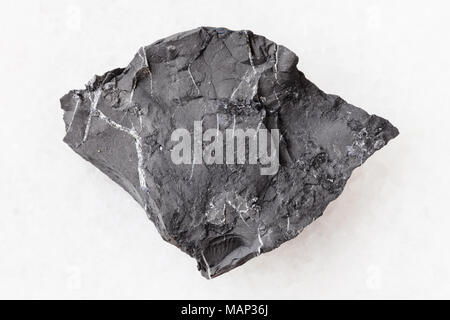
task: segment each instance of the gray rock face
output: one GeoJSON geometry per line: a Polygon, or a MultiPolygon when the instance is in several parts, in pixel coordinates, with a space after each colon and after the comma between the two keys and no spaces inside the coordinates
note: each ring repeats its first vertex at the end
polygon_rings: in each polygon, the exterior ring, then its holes
{"type": "Polygon", "coordinates": [[[197,260],[199,269],[205,277],[212,278],[224,273],[265,252],[270,251],[296,236],[323,213],[328,204],[340,195],[352,171],[398,134],[398,130],[386,120],[349,104],[339,97],[323,93],[297,69],[298,57],[286,48],[249,31],[236,32],[220,28],[200,28],[163,39],[141,49],[126,68],[113,70],[90,81],[85,90],[73,90],[61,99],[66,127],[65,141],[73,150],[113,179],[140,203],[165,240],[175,245],[197,260]],[[203,121],[203,128],[217,128],[222,132],[228,129],[279,129],[281,136],[279,151],[280,168],[275,175],[260,175],[261,164],[173,164],[171,152],[177,142],[172,141],[171,134],[176,128],[185,128],[193,133],[194,121],[203,121]]]}

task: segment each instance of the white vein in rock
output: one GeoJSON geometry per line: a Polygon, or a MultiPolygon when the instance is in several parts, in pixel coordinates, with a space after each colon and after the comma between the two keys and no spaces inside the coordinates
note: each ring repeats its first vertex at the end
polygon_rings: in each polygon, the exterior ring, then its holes
{"type": "Polygon", "coordinates": [[[145,67],[149,67],[146,51],[145,53],[145,47],[141,47],[138,52],[139,55],[142,61],[142,67],[147,66],[145,67]],[[141,49],[143,53],[142,55],[141,53],[141,49]]]}
{"type": "Polygon", "coordinates": [[[243,81],[243,79],[233,91],[231,97],[232,100],[240,87],[243,81]]]}
{"type": "Polygon", "coordinates": [[[140,137],[139,137],[135,139],[136,144],[136,148],[138,159],[138,173],[141,191],[147,192],[148,188],[146,180],[145,170],[144,166],[145,162],[144,156],[142,148],[142,141],[140,137]]]}
{"type": "Polygon", "coordinates": [[[260,227],[258,227],[258,231],[257,236],[258,234],[258,240],[260,244],[258,248],[258,255],[262,254],[261,253],[261,250],[264,244],[263,243],[260,232],[260,227]]]}
{"type": "Polygon", "coordinates": [[[188,68],[188,73],[194,85],[197,90],[198,95],[202,94],[201,93],[201,92],[192,74],[190,68],[190,64],[188,68]]]}
{"type": "Polygon", "coordinates": [[[75,106],[71,121],[68,127],[67,132],[69,132],[70,131],[75,118],[75,116],[81,103],[81,100],[78,96],[77,99],[76,106],[75,106]]]}
{"type": "Polygon", "coordinates": [[[92,121],[93,114],[97,109],[98,102],[101,95],[101,90],[97,89],[94,93],[90,93],[89,98],[91,102],[90,110],[87,123],[86,126],[82,142],[86,142],[88,137],[92,121]]]}
{"type": "Polygon", "coordinates": [[[130,105],[134,104],[133,103],[133,101],[135,90],[135,88],[134,85],[130,93],[129,104],[130,105]]]}
{"type": "Polygon", "coordinates": [[[211,272],[210,267],[205,257],[203,252],[201,253],[202,257],[202,258],[206,266],[207,276],[208,274],[208,279],[211,279],[211,272]]]}
{"type": "Polygon", "coordinates": [[[275,61],[274,70],[274,74],[277,84],[278,82],[278,71],[279,55],[278,57],[279,51],[279,46],[277,45],[276,44],[275,61]]]}
{"type": "Polygon", "coordinates": [[[111,126],[116,129],[126,133],[130,135],[135,139],[137,139],[139,138],[137,134],[134,129],[130,129],[121,125],[107,117],[106,115],[99,110],[94,110],[93,112],[97,113],[100,119],[104,120],[106,122],[111,126]]]}

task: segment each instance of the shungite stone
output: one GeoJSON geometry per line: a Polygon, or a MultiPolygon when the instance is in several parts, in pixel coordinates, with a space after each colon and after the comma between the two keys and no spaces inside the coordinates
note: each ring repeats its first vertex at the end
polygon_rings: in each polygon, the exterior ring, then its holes
{"type": "Polygon", "coordinates": [[[61,99],[66,129],[65,141],[72,149],[115,181],[138,201],[157,228],[163,239],[173,244],[197,260],[199,269],[206,278],[216,277],[265,252],[271,251],[296,236],[308,225],[322,215],[328,204],[340,195],[352,171],[399,133],[388,121],[349,104],[337,96],[324,94],[297,69],[298,57],[288,49],[250,31],[232,31],[222,28],[203,27],[177,34],[141,48],[126,68],[113,70],[92,79],[84,90],[72,90],[61,99]],[[275,175],[261,175],[258,164],[175,165],[171,159],[171,151],[176,143],[170,137],[176,128],[185,128],[193,133],[194,121],[202,121],[205,128],[217,128],[221,131],[233,128],[278,129],[281,134],[279,149],[280,167],[275,175]]]}

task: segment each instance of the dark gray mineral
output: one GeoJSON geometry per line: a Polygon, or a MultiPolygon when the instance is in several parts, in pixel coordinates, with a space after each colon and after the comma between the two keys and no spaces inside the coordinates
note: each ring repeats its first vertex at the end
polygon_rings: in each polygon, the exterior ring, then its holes
{"type": "Polygon", "coordinates": [[[340,195],[352,171],[399,133],[388,121],[349,104],[337,96],[324,94],[297,69],[298,57],[288,49],[250,31],[232,31],[221,28],[200,28],[172,36],[140,49],[127,68],[113,70],[90,81],[85,90],[73,90],[61,99],[66,127],[65,143],[120,185],[140,203],[165,240],[175,245],[197,260],[199,269],[205,277],[212,278],[224,273],[265,252],[271,251],[296,236],[308,225],[321,216],[328,204],[340,195]],[[279,129],[279,170],[274,175],[261,175],[262,164],[207,164],[197,161],[192,164],[174,164],[170,153],[177,144],[170,136],[176,129],[184,128],[193,134],[195,121],[202,121],[203,128],[216,128],[225,135],[225,130],[250,129],[279,129]]]}

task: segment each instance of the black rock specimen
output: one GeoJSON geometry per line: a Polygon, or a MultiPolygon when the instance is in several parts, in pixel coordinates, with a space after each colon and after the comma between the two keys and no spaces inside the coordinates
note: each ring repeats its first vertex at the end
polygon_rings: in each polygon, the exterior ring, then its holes
{"type": "Polygon", "coordinates": [[[265,252],[270,251],[296,236],[323,213],[328,204],[340,195],[352,171],[399,133],[386,119],[369,114],[334,95],[327,95],[305,78],[304,74],[297,69],[298,57],[286,48],[251,32],[204,27],[172,36],[140,49],[126,69],[116,69],[91,80],[86,89],[72,91],[61,99],[67,133],[64,141],[76,152],[117,182],[140,203],[165,240],[175,245],[197,260],[199,269],[205,277],[212,278],[224,273],[265,252]],[[229,165],[223,164],[173,164],[170,152],[177,143],[171,140],[174,129],[185,128],[193,133],[194,121],[201,121],[204,128],[217,128],[222,132],[227,129],[279,129],[281,134],[279,149],[280,166],[276,175],[260,175],[260,165],[242,164],[229,165]]]}

